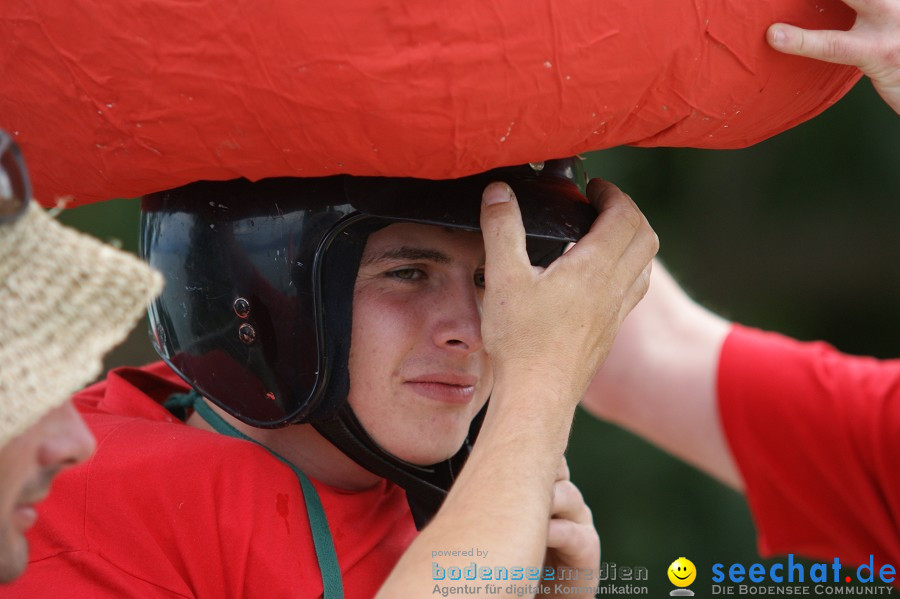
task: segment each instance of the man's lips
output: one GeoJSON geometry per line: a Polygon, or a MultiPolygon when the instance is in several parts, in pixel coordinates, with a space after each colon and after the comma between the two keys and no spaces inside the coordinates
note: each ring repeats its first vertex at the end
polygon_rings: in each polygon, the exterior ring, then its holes
{"type": "Polygon", "coordinates": [[[22,533],[33,526],[37,520],[37,511],[36,506],[48,496],[49,492],[49,480],[52,479],[53,474],[47,474],[47,480],[45,484],[39,485],[35,484],[30,486],[25,489],[15,505],[13,511],[13,519],[16,526],[22,533]]]}
{"type": "Polygon", "coordinates": [[[474,398],[476,385],[478,381],[477,377],[452,373],[435,373],[414,377],[405,381],[404,385],[416,393],[425,397],[446,403],[461,404],[467,404],[474,398]]]}
{"type": "Polygon", "coordinates": [[[37,512],[35,506],[32,504],[19,504],[14,508],[13,517],[14,525],[20,532],[24,532],[32,527],[37,520],[37,512]]]}

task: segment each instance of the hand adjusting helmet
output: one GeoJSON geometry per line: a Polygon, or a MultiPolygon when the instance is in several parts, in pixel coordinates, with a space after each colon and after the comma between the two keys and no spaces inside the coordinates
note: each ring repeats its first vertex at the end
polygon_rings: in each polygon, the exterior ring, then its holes
{"type": "Polygon", "coordinates": [[[520,205],[532,264],[547,265],[588,231],[597,213],[583,195],[585,178],[580,159],[572,158],[494,170],[465,178],[442,181],[373,177],[281,178],[258,181],[199,182],[143,197],[141,248],[147,260],[166,276],[165,292],[150,306],[151,336],[156,350],[169,366],[201,394],[248,425],[265,428],[308,422],[344,453],[369,470],[396,482],[406,490],[418,524],[422,524],[436,511],[465,460],[482,419],[476,418],[466,442],[456,455],[441,463],[425,466],[408,463],[382,450],[361,427],[347,401],[350,382],[348,367],[354,285],[368,235],[398,221],[478,231],[482,191],[490,181],[505,181],[513,188],[520,205]]]}

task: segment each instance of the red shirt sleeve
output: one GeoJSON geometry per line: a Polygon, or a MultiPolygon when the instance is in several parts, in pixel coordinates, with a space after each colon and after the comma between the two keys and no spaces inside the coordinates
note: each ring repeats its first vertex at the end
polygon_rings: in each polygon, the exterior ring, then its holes
{"type": "Polygon", "coordinates": [[[868,563],[872,553],[876,563],[900,564],[900,366],[900,360],[885,361],[842,354],[825,343],[803,343],[781,336],[735,325],[723,345],[718,372],[718,402],[724,430],[746,485],[746,495],[757,526],[759,550],[762,555],[795,553],[823,559],[839,557],[848,564],[868,563]]]}

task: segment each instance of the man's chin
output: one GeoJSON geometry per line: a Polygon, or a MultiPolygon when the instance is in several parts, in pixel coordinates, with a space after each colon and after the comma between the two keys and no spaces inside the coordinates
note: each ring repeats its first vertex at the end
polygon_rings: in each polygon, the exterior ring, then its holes
{"type": "Polygon", "coordinates": [[[392,456],[405,462],[419,466],[429,466],[446,460],[455,455],[465,443],[469,430],[469,422],[462,423],[462,419],[437,419],[432,416],[428,419],[423,418],[403,420],[393,427],[369,428],[361,417],[361,423],[372,439],[380,448],[392,456]],[[421,422],[428,422],[429,426],[421,426],[421,422]]]}
{"type": "MultiPolygon", "coordinates": [[[[4,584],[12,581],[23,573],[27,565],[28,545],[24,535],[14,534],[14,538],[8,540],[8,534],[0,535],[0,584],[4,584]]],[[[8,533],[10,531],[6,530],[2,532],[8,533]]]]}
{"type": "Polygon", "coordinates": [[[389,451],[389,453],[402,460],[417,466],[430,466],[434,464],[442,462],[454,456],[462,446],[462,441],[458,444],[449,444],[439,447],[435,446],[427,448],[420,447],[399,449],[396,453],[389,451]]]}

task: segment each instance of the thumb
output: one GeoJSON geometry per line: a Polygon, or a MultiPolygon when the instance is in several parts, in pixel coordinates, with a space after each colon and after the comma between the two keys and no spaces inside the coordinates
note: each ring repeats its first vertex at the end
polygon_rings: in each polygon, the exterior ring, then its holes
{"type": "Polygon", "coordinates": [[[775,49],[784,53],[812,58],[833,63],[857,66],[861,58],[860,49],[852,36],[843,31],[823,30],[807,30],[782,23],[776,23],[769,27],[766,35],[768,43],[775,49]]]}
{"type": "Polygon", "coordinates": [[[525,232],[518,204],[514,193],[507,183],[495,182],[488,185],[483,192],[481,211],[481,226],[484,242],[486,259],[485,264],[486,276],[490,277],[492,272],[503,273],[513,273],[531,265],[526,251],[525,232]]]}

